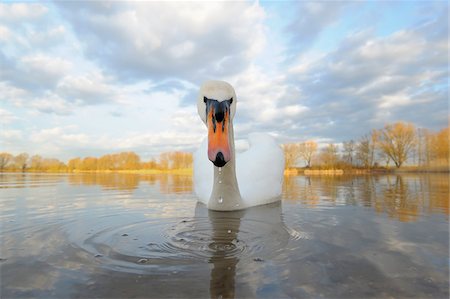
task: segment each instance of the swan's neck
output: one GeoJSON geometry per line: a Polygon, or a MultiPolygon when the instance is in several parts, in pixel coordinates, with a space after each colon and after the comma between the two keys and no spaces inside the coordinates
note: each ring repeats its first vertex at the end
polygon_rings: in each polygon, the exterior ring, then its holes
{"type": "Polygon", "coordinates": [[[221,168],[214,166],[214,179],[212,192],[208,204],[208,208],[214,210],[220,210],[225,211],[236,210],[244,208],[244,205],[240,195],[239,189],[236,176],[235,163],[236,163],[235,154],[234,135],[232,122],[230,123],[229,134],[232,156],[229,162],[221,168]]]}

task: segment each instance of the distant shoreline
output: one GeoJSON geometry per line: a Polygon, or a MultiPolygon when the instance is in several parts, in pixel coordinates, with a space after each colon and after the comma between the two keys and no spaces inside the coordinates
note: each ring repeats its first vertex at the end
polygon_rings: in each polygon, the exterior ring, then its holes
{"type": "Polygon", "coordinates": [[[316,168],[309,169],[301,168],[285,169],[284,174],[288,176],[291,175],[352,175],[369,175],[392,174],[401,174],[405,173],[416,174],[422,174],[435,173],[450,174],[450,168],[446,167],[425,167],[409,166],[411,167],[393,168],[383,168],[361,169],[357,168],[339,169],[314,169],[316,168]]]}
{"type": "MultiPolygon", "coordinates": [[[[433,173],[450,174],[450,168],[440,167],[419,168],[410,166],[412,167],[403,167],[399,169],[393,168],[359,169],[355,168],[349,169],[310,169],[300,168],[284,169],[284,175],[286,176],[307,175],[305,176],[324,175],[372,175],[395,174],[424,174],[433,173]]],[[[193,168],[184,168],[182,169],[171,169],[163,170],[157,169],[113,170],[77,170],[73,171],[61,170],[34,170],[28,169],[24,171],[13,169],[3,169],[0,173],[72,173],[76,174],[81,173],[104,174],[112,173],[133,174],[163,174],[186,175],[193,175],[193,168]]]]}
{"type": "Polygon", "coordinates": [[[171,169],[167,170],[149,169],[124,170],[77,170],[73,171],[59,170],[27,170],[23,171],[19,170],[13,170],[15,169],[10,170],[6,169],[0,172],[1,173],[71,173],[76,174],[81,173],[104,174],[112,173],[135,174],[164,174],[187,175],[192,175],[194,170],[189,168],[187,169],[171,169]]]}

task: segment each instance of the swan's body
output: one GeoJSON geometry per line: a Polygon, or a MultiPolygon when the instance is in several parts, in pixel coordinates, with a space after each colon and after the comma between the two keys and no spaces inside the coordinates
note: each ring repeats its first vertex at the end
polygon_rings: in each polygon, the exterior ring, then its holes
{"type": "Polygon", "coordinates": [[[208,81],[201,87],[198,102],[198,113],[207,126],[209,131],[208,136],[194,155],[194,176],[195,190],[199,200],[207,205],[209,209],[218,210],[236,210],[258,205],[279,201],[282,187],[284,163],[284,157],[281,149],[270,135],[261,133],[249,135],[250,149],[236,156],[234,141],[234,134],[232,120],[235,112],[237,99],[233,88],[228,83],[220,81],[208,81]]]}

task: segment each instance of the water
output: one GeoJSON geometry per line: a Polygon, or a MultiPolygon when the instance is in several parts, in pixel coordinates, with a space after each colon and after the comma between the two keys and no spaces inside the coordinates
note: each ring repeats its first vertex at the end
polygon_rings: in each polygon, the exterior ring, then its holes
{"type": "Polygon", "coordinates": [[[290,298],[294,297],[335,298],[399,298],[410,297],[448,298],[449,177],[445,175],[429,175],[329,177],[286,177],[281,203],[234,212],[212,212],[196,202],[190,176],[109,174],[0,174],[1,249],[0,254],[1,298],[65,298],[69,297],[92,298],[150,298],[221,298],[290,298]]]}

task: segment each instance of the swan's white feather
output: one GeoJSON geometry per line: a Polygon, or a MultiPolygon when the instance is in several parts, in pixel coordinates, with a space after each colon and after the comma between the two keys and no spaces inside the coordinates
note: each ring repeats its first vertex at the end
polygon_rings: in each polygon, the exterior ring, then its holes
{"type": "Polygon", "coordinates": [[[213,164],[209,160],[207,154],[208,143],[208,139],[205,138],[198,149],[194,154],[193,171],[194,169],[194,184],[195,192],[200,202],[207,204],[209,200],[212,191],[213,183],[213,175],[214,177],[213,164]]]}
{"type": "MultiPolygon", "coordinates": [[[[265,204],[279,200],[281,194],[282,188],[284,164],[284,156],[281,148],[270,135],[263,133],[253,133],[249,135],[249,149],[244,152],[236,154],[236,175],[241,196],[245,206],[248,207],[265,204]]],[[[194,179],[195,191],[200,201],[207,204],[209,200],[213,186],[213,164],[207,159],[207,139],[205,139],[194,155],[194,179]]]]}

